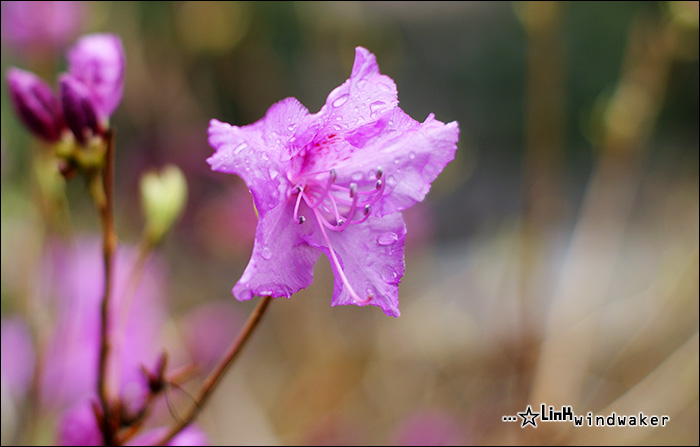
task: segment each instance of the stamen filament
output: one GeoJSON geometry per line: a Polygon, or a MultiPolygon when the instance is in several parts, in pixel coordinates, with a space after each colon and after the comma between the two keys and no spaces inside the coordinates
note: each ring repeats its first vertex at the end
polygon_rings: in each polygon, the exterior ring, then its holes
{"type": "MultiPolygon", "coordinates": [[[[334,250],[325,230],[323,225],[319,225],[321,232],[328,247],[331,256],[331,260],[336,268],[339,275],[344,286],[350,295],[357,304],[367,304],[372,299],[372,295],[364,299],[361,299],[351,286],[338,260],[334,250]]],[[[325,223],[325,221],[316,209],[312,209],[319,223],[325,223]]]]}
{"type": "MultiPolygon", "coordinates": [[[[312,209],[317,207],[323,202],[323,198],[328,195],[328,193],[336,178],[336,173],[335,169],[331,169],[326,185],[315,204],[309,204],[312,209]]],[[[308,204],[308,200],[307,203],[308,204]]]]}

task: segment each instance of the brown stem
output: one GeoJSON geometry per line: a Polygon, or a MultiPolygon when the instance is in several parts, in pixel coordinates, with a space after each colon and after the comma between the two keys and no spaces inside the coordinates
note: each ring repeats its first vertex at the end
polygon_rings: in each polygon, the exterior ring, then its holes
{"type": "Polygon", "coordinates": [[[112,410],[110,406],[107,383],[108,363],[110,347],[109,339],[108,322],[112,281],[112,271],[113,257],[117,244],[117,238],[114,225],[113,212],[114,199],[113,195],[114,173],[114,132],[110,130],[106,134],[107,145],[103,178],[104,200],[95,199],[99,210],[103,231],[104,290],[100,314],[101,323],[100,336],[100,348],[98,372],[98,394],[102,411],[103,423],[101,427],[104,439],[105,445],[113,445],[116,426],[112,417],[112,410]]]}
{"type": "Polygon", "coordinates": [[[208,398],[219,382],[225,372],[236,358],[261,319],[267,308],[272,298],[269,296],[263,298],[251,314],[235,340],[229,347],[221,361],[204,381],[194,401],[194,405],[187,412],[182,419],[170,428],[166,435],[159,439],[155,445],[164,445],[192,422],[197,416],[208,398]]]}

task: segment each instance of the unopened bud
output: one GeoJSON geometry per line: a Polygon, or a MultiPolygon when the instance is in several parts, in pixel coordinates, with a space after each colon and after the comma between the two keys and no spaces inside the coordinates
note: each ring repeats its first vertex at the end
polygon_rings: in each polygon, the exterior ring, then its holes
{"type": "Polygon", "coordinates": [[[144,175],[141,180],[141,192],[142,204],[146,220],[146,236],[151,244],[157,244],[170,229],[183,210],[186,202],[187,194],[187,185],[185,177],[181,170],[176,165],[168,165],[159,173],[151,172],[144,175]]]}
{"type": "Polygon", "coordinates": [[[66,122],[68,126],[78,141],[84,145],[91,135],[100,133],[100,128],[96,111],[88,89],[84,84],[68,74],[63,74],[60,79],[61,101],[66,122]]]}
{"type": "Polygon", "coordinates": [[[36,135],[50,142],[58,141],[65,126],[60,104],[48,84],[30,72],[11,67],[8,71],[7,77],[9,92],[14,107],[22,122],[36,135]]]}

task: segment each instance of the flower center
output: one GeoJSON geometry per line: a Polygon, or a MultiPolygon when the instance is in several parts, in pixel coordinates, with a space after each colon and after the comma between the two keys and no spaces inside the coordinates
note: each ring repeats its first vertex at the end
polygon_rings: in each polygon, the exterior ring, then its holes
{"type": "Polygon", "coordinates": [[[350,183],[348,187],[336,184],[337,174],[334,168],[327,173],[308,174],[291,189],[290,196],[297,194],[293,217],[295,223],[302,224],[307,220],[299,212],[302,201],[309,207],[317,221],[322,234],[329,249],[331,260],[339,273],[343,283],[354,300],[359,304],[366,304],[373,298],[371,294],[364,299],[360,298],[350,285],[337,258],[336,254],[325,230],[341,232],[352,224],[360,224],[366,221],[370,214],[372,205],[378,201],[383,194],[385,187],[384,173],[381,167],[376,168],[376,180],[373,189],[359,190],[357,183],[350,183]]]}

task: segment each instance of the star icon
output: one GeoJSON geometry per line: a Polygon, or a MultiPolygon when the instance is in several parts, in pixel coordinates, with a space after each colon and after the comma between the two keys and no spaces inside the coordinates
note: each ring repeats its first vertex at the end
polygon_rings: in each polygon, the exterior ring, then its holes
{"type": "Polygon", "coordinates": [[[527,405],[527,412],[521,412],[517,413],[523,420],[521,426],[523,429],[526,425],[531,424],[535,428],[537,428],[536,420],[540,413],[533,413],[532,410],[531,405],[527,405]]]}

